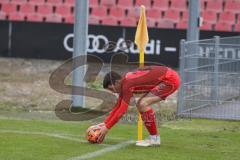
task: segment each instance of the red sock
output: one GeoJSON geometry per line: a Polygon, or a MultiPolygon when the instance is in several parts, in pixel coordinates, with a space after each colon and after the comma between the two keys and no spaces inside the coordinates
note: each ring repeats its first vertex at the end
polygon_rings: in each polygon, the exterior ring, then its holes
{"type": "Polygon", "coordinates": [[[150,134],[151,135],[156,135],[158,134],[157,127],[156,118],[154,110],[151,107],[151,109],[145,112],[141,112],[141,116],[145,126],[150,134]]]}

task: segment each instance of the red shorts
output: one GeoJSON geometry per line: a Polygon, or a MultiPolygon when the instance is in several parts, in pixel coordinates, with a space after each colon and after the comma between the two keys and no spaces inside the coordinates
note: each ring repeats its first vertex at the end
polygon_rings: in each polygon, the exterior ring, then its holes
{"type": "Polygon", "coordinates": [[[170,95],[173,93],[179,88],[180,84],[180,77],[177,72],[169,68],[168,69],[164,78],[162,78],[162,81],[157,86],[150,90],[150,93],[154,94],[154,95],[159,97],[163,100],[164,100],[170,95]]]}

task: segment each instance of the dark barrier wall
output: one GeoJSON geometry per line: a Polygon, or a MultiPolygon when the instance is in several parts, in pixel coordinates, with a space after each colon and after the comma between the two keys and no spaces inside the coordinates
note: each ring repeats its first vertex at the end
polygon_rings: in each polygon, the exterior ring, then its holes
{"type": "Polygon", "coordinates": [[[64,48],[63,44],[63,40],[67,33],[72,33],[73,31],[72,26],[70,25],[55,24],[35,23],[34,23],[13,22],[12,35],[12,56],[16,57],[35,58],[58,59],[66,59],[71,57],[71,54],[67,52],[64,48]]]}
{"type": "MultiPolygon", "coordinates": [[[[11,56],[16,57],[34,58],[55,59],[59,59],[63,60],[72,57],[73,25],[66,24],[46,23],[15,22],[8,22],[0,21],[0,40],[1,44],[0,49],[1,56],[7,56],[8,50],[7,51],[8,41],[8,23],[12,23],[11,48],[11,56]]],[[[136,28],[128,28],[108,26],[93,26],[89,25],[88,46],[88,54],[94,54],[101,58],[106,62],[109,62],[112,56],[118,53],[124,53],[128,55],[130,62],[137,62],[138,58],[138,51],[136,47],[133,43],[135,35],[136,28]]],[[[160,29],[150,29],[149,31],[149,43],[146,49],[145,56],[146,54],[146,61],[156,62],[164,64],[168,66],[176,67],[178,66],[179,48],[179,41],[186,38],[186,30],[160,29]]],[[[239,35],[239,33],[229,32],[222,32],[202,31],[200,35],[201,39],[211,38],[216,35],[222,36],[222,37],[239,35]]]]}
{"type": "Polygon", "coordinates": [[[7,22],[1,22],[0,20],[0,56],[7,56],[9,52],[8,49],[8,44],[9,40],[8,37],[8,33],[9,23],[7,22]]]}

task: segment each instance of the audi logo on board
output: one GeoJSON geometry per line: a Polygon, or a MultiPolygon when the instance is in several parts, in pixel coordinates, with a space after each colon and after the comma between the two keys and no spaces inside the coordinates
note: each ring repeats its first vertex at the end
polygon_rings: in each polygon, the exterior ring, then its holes
{"type": "MultiPolygon", "coordinates": [[[[131,42],[124,39],[125,38],[120,38],[115,42],[109,41],[107,37],[104,35],[98,35],[90,34],[88,35],[87,46],[87,52],[90,53],[96,53],[101,54],[105,53],[108,45],[112,43],[114,43],[115,47],[110,49],[112,49],[112,52],[116,52],[123,51],[127,53],[133,54],[137,54],[140,52],[139,51],[132,41],[129,45],[129,42],[131,42]]],[[[159,40],[155,40],[151,39],[147,45],[145,50],[145,54],[154,55],[160,55],[161,45],[161,41],[159,40]]],[[[72,33],[66,35],[63,41],[64,48],[68,51],[71,52],[73,52],[73,48],[72,41],[73,43],[74,34],[72,33]]]]}

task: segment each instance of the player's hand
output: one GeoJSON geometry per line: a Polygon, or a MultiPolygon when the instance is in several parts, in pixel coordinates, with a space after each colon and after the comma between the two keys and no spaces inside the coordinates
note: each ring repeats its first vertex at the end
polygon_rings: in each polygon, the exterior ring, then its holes
{"type": "Polygon", "coordinates": [[[101,124],[94,125],[89,127],[86,131],[88,133],[90,130],[95,129],[99,129],[106,124],[102,123],[99,123],[101,124]]]}
{"type": "Polygon", "coordinates": [[[100,129],[103,125],[104,126],[106,125],[104,123],[100,123],[95,126],[98,126],[100,129]]]}
{"type": "Polygon", "coordinates": [[[101,125],[100,132],[100,133],[97,140],[97,143],[102,143],[105,137],[108,132],[108,128],[104,125],[102,127],[101,125]]]}

